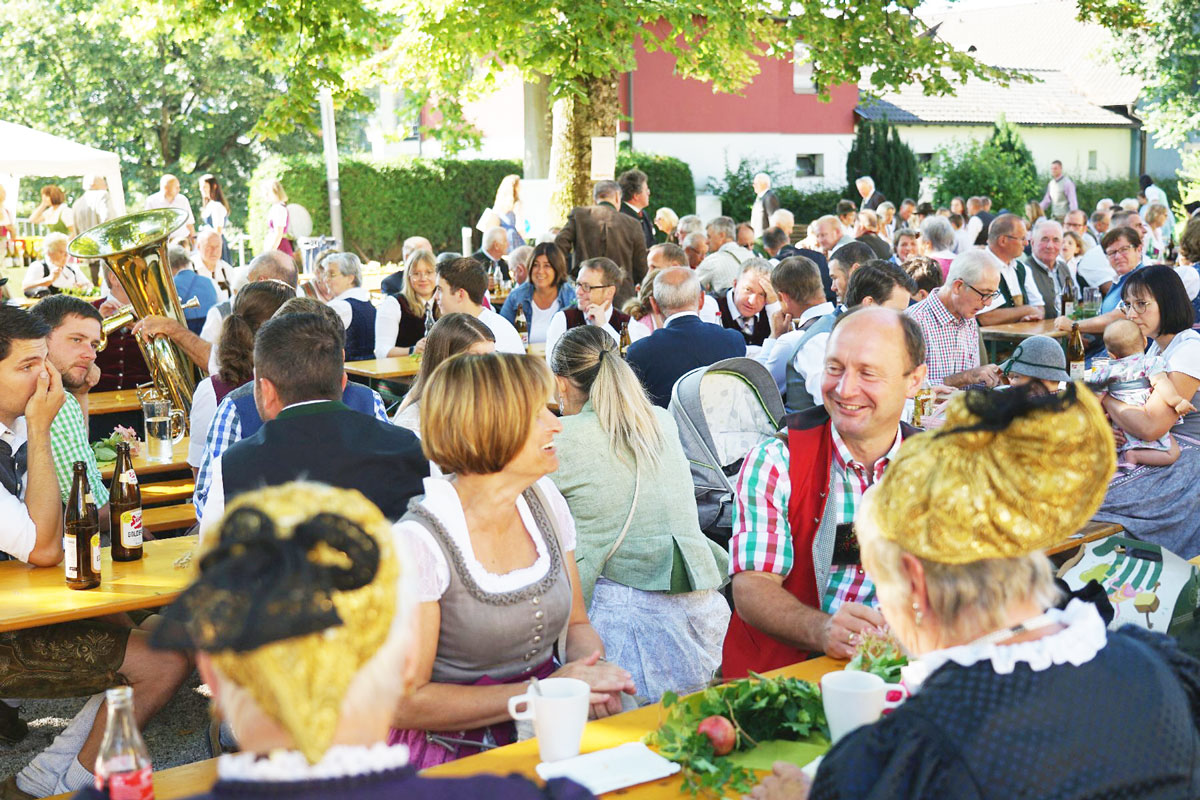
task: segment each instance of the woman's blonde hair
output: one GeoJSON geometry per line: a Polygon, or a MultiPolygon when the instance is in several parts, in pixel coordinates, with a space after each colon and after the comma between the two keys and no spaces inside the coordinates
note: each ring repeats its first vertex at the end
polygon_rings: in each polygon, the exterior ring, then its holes
{"type": "Polygon", "coordinates": [[[272,179],[267,184],[268,188],[276,200],[286,204],[288,201],[288,197],[281,183],[278,179],[272,179]]]}
{"type": "Polygon", "coordinates": [[[433,280],[436,285],[436,261],[434,255],[430,250],[418,249],[411,253],[406,261],[402,282],[402,289],[401,294],[408,305],[409,314],[424,314],[425,301],[421,300],[412,286],[411,281],[412,271],[418,263],[426,263],[433,272],[433,280]]]}
{"type": "Polygon", "coordinates": [[[602,429],[612,441],[617,457],[635,467],[641,464],[653,469],[659,462],[659,453],[663,445],[662,432],[643,387],[631,368],[623,359],[616,344],[606,332],[596,326],[580,326],[567,331],[556,344],[551,361],[551,368],[555,375],[566,379],[588,397],[602,429]]]}
{"type": "Polygon", "coordinates": [[[513,210],[520,204],[519,186],[521,177],[513,173],[504,177],[498,187],[492,209],[498,214],[503,214],[513,210]]]}
{"type": "MultiPolygon", "coordinates": [[[[1054,606],[1062,595],[1054,581],[1051,562],[1042,552],[1008,558],[985,559],[958,565],[946,564],[914,556],[923,567],[930,614],[940,626],[945,637],[955,640],[972,638],[1004,626],[1010,606],[1028,599],[1043,608],[1054,606]]],[[[856,526],[864,563],[872,580],[884,593],[901,597],[909,590],[909,577],[904,568],[902,558],[907,553],[901,546],[877,534],[869,500],[864,509],[869,520],[867,524],[856,526]]]]}
{"type": "Polygon", "coordinates": [[[1158,203],[1151,203],[1147,208],[1145,216],[1145,222],[1148,227],[1156,227],[1165,224],[1168,217],[1168,210],[1166,206],[1158,203]]]}
{"type": "Polygon", "coordinates": [[[486,355],[460,355],[449,358],[437,367],[423,391],[421,407],[422,444],[425,455],[444,471],[468,476],[499,473],[518,455],[528,439],[535,419],[546,406],[553,390],[553,379],[542,358],[524,355],[495,353],[486,355]]]}
{"type": "Polygon", "coordinates": [[[656,268],[649,271],[643,279],[636,296],[626,301],[622,307],[621,311],[636,320],[640,320],[651,314],[652,310],[650,300],[653,294],[654,282],[661,269],[656,268]]]}

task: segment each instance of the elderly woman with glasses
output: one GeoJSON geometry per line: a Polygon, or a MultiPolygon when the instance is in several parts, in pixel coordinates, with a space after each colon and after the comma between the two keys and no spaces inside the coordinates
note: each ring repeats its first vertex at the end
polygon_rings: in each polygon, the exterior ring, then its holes
{"type": "Polygon", "coordinates": [[[1143,407],[1125,404],[1110,394],[1102,400],[1113,423],[1128,435],[1144,441],[1155,441],[1169,432],[1180,443],[1180,457],[1170,466],[1144,467],[1110,489],[1095,519],[1119,523],[1131,534],[1157,543],[1188,559],[1200,554],[1200,495],[1194,489],[1200,485],[1200,412],[1194,411],[1181,416],[1171,402],[1170,390],[1193,405],[1200,403],[1200,332],[1192,329],[1194,314],[1180,278],[1171,267],[1155,265],[1134,272],[1123,288],[1123,312],[1151,342],[1145,355],[1161,357],[1171,386],[1154,390],[1143,407]]]}
{"type": "Polygon", "coordinates": [[[821,761],[811,788],[797,768],[781,764],[752,796],[777,800],[852,798],[1065,798],[1087,800],[1114,797],[1171,798],[1196,796],[1200,742],[1200,663],[1182,652],[1172,638],[1130,624],[1110,632],[1095,605],[1073,598],[1064,608],[1051,563],[1041,551],[1077,530],[1095,511],[1114,468],[1112,438],[1098,401],[1078,383],[1061,396],[1032,398],[1022,393],[971,392],[952,401],[943,432],[908,438],[880,483],[866,497],[855,522],[863,566],[876,585],[881,612],[911,660],[907,680],[915,694],[885,718],[844,735],[821,761]],[[1104,736],[1115,720],[1140,720],[1146,735],[1104,736]]]}

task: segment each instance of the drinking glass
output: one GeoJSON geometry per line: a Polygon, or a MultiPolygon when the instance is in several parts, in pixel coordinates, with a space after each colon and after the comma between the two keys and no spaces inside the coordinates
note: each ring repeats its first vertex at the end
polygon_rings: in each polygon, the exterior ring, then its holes
{"type": "Polygon", "coordinates": [[[142,403],[147,460],[162,463],[170,462],[173,457],[173,448],[185,437],[186,423],[181,409],[173,409],[169,399],[153,396],[141,398],[142,403]]]}

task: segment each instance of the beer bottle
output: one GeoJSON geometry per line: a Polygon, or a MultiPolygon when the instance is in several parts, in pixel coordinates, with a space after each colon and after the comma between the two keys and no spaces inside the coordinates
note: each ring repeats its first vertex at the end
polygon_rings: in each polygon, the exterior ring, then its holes
{"type": "Polygon", "coordinates": [[[1060,312],[1062,316],[1070,318],[1073,314],[1076,300],[1075,293],[1075,287],[1073,279],[1066,281],[1060,296],[1061,308],[1060,312]]]}
{"type": "Polygon", "coordinates": [[[515,320],[515,328],[520,335],[523,342],[528,343],[528,324],[524,313],[523,306],[518,305],[515,320]]]}
{"type": "Polygon", "coordinates": [[[621,324],[619,343],[619,349],[622,356],[624,358],[631,343],[631,339],[628,328],[628,321],[626,320],[621,324]]]}
{"type": "Polygon", "coordinates": [[[110,492],[110,523],[111,553],[113,561],[134,561],[142,558],[142,505],[138,480],[132,465],[129,442],[121,441],[117,447],[117,454],[110,492]]]}
{"type": "Polygon", "coordinates": [[[434,304],[431,300],[426,306],[426,310],[424,322],[424,336],[428,338],[435,324],[434,311],[434,304]]]}
{"type": "Polygon", "coordinates": [[[112,800],[153,800],[152,766],[147,748],[137,726],[133,711],[133,698],[131,686],[120,686],[107,690],[106,697],[108,711],[105,732],[95,765],[96,786],[112,800]]]}
{"type": "Polygon", "coordinates": [[[1069,368],[1068,372],[1072,381],[1083,379],[1085,368],[1085,348],[1083,336],[1077,323],[1073,323],[1066,351],[1069,368]]]}
{"type": "Polygon", "coordinates": [[[98,515],[89,487],[86,466],[83,461],[76,461],[73,468],[73,480],[65,515],[64,538],[64,563],[66,582],[69,588],[78,590],[95,588],[100,585],[101,568],[100,559],[100,543],[98,515]]]}

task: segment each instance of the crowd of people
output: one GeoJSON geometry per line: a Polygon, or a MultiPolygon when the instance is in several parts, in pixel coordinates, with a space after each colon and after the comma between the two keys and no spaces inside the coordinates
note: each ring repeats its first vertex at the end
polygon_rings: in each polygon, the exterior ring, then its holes
{"type": "MultiPolygon", "coordinates": [[[[1057,166],[1041,204],[992,213],[988,197],[955,198],[949,207],[887,199],[868,175],[856,180],[861,202],[844,201],[802,229],[759,174],[752,206],[709,220],[650,207],[649,178],[636,169],[594,186],[594,201],[532,244],[515,175],[505,179],[482,221],[479,252],[439,252],[420,235],[404,240],[404,265],[373,298],[354,253],[323,253],[311,297],[299,285],[282,186],[266,247],[240,274],[221,257],[221,188],[209,181],[194,254],[172,244],[168,258],[177,288],[205,301],[185,322],[152,315],[111,336],[122,359],[121,338],[167,336],[206,374],[190,410],[197,524],[206,559],[187,599],[146,620],[95,620],[0,634],[9,697],[87,695],[123,681],[132,684],[140,724],[147,722],[197,665],[243,755],[223,758],[219,780],[269,784],[280,777],[253,754],[287,749],[297,797],[409,790],[420,796],[536,793],[517,778],[440,789],[412,772],[516,740],[508,703],[534,678],[575,677],[588,683],[593,718],[822,654],[848,659],[866,634],[894,636],[928,672],[918,693],[894,714],[837,744],[813,784],[786,768],[755,790],[760,797],[981,796],[989,769],[1021,796],[1184,796],[1196,783],[1200,666],[1160,633],[1107,631],[1096,607],[1062,594],[1041,551],[1097,518],[1188,558],[1200,555],[1200,332],[1200,222],[1163,220],[1156,186],[1144,179],[1146,208],[1078,210],[1075,189],[1057,166]],[[681,376],[731,359],[752,361],[787,412],[777,434],[746,444],[736,469],[729,540],[702,527],[677,394],[681,376]],[[1072,382],[1062,345],[1049,336],[1027,338],[1004,364],[985,363],[979,328],[1024,320],[1087,335],[1091,383],[1072,382]],[[1138,759],[1109,740],[1061,766],[1069,741],[1101,726],[1100,693],[1124,711],[1161,711],[1138,759]],[[294,597],[282,619],[230,619],[221,602],[250,568],[251,541],[281,554],[251,590],[294,597]],[[421,355],[418,377],[391,411],[378,391],[347,379],[346,360],[421,355]],[[927,390],[946,400],[940,434],[911,425],[914,398],[927,390]],[[1084,320],[1068,312],[1091,288],[1099,310],[1084,320]],[[302,582],[296,559],[322,565],[321,580],[302,582]],[[332,605],[342,614],[339,628],[317,612],[332,605]],[[336,671],[337,692],[313,689],[336,671]],[[1119,457],[1124,479],[1108,486],[1119,457]]],[[[0,551],[36,566],[57,565],[72,463],[84,460],[102,516],[108,508],[87,436],[87,393],[106,378],[96,353],[103,317],[129,300],[107,268],[101,302],[54,295],[26,311],[0,306],[0,551]]],[[[5,786],[6,796],[42,796],[91,786],[103,696],[96,693],[63,733],[5,786]]],[[[178,182],[164,179],[159,208],[178,205],[178,182]]],[[[586,797],[577,786],[551,782],[551,796],[586,797]]],[[[0,703],[0,736],[21,722],[0,703]]],[[[738,415],[717,395],[709,419],[738,415]]]]}

